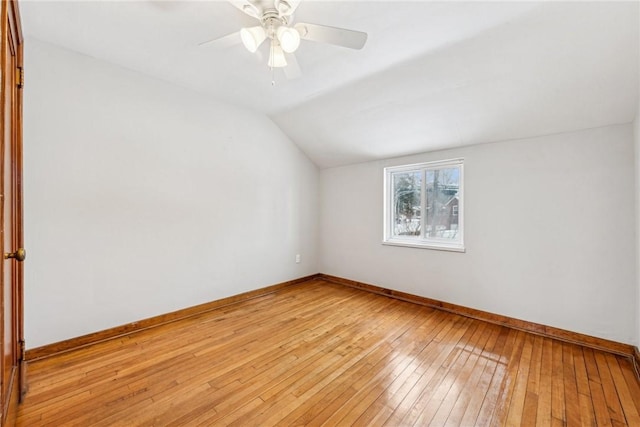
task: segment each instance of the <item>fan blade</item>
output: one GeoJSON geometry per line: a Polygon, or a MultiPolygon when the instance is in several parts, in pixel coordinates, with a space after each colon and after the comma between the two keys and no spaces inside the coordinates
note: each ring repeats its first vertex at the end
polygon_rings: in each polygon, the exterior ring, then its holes
{"type": "Polygon", "coordinates": [[[230,34],[199,43],[198,46],[205,46],[216,45],[217,47],[224,48],[229,47],[240,44],[242,42],[239,30],[230,34]]]}
{"type": "Polygon", "coordinates": [[[253,55],[253,56],[258,64],[262,64],[264,61],[264,56],[262,52],[263,51],[257,50],[253,55]]]}
{"type": "Polygon", "coordinates": [[[353,49],[361,49],[365,44],[367,40],[367,33],[351,30],[315,24],[305,23],[297,23],[294,27],[300,34],[302,39],[318,42],[328,43],[353,49]]]}
{"type": "Polygon", "coordinates": [[[285,57],[287,62],[287,66],[283,70],[287,79],[292,80],[296,79],[301,77],[301,70],[298,62],[294,54],[289,54],[285,53],[285,57]]]}
{"type": "Polygon", "coordinates": [[[261,15],[262,13],[256,5],[247,0],[228,0],[232,5],[244,13],[256,19],[261,20],[261,15]]]}
{"type": "Polygon", "coordinates": [[[300,0],[275,0],[274,6],[278,11],[281,16],[291,16],[295,11],[300,4],[300,0]]]}

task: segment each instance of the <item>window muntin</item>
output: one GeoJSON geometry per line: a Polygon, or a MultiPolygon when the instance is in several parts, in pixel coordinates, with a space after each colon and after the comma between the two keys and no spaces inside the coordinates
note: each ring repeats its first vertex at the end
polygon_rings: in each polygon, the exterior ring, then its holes
{"type": "Polygon", "coordinates": [[[385,210],[384,243],[388,244],[460,251],[464,251],[463,230],[463,159],[461,159],[385,168],[385,210]]]}

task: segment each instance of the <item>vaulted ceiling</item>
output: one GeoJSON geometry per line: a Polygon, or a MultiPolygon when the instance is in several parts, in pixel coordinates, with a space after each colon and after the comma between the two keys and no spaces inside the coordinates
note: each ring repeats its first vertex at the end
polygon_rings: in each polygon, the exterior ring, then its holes
{"type": "Polygon", "coordinates": [[[309,22],[366,31],[370,37],[362,51],[304,41],[296,53],[302,76],[288,81],[279,68],[272,74],[266,64],[266,50],[251,55],[240,43],[229,46],[222,43],[199,47],[200,42],[236,31],[241,27],[257,25],[255,21],[225,1],[80,1],[76,2],[28,1],[21,2],[24,35],[57,45],[207,94],[221,100],[265,113],[321,168],[458,146],[550,134],[632,121],[638,107],[640,66],[640,8],[638,2],[521,2],[333,1],[303,0],[295,15],[295,22],[309,22]]]}

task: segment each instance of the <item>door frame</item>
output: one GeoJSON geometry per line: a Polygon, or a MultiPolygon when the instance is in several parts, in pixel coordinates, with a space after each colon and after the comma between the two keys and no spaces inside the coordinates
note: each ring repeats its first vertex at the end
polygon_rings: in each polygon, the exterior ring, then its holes
{"type": "MultiPolygon", "coordinates": [[[[11,187],[12,191],[11,204],[12,248],[5,248],[2,240],[3,253],[12,252],[24,247],[23,220],[23,186],[22,163],[23,156],[22,145],[22,134],[23,38],[19,9],[17,0],[2,0],[1,15],[2,23],[0,32],[3,36],[1,45],[2,65],[2,93],[0,97],[0,134],[4,137],[7,91],[3,90],[9,84],[14,89],[11,107],[12,144],[10,165],[11,171],[11,187]],[[15,68],[10,75],[6,75],[8,52],[15,58],[15,68]],[[14,82],[7,82],[6,78],[12,78],[14,82]]],[[[23,286],[24,270],[23,263],[15,260],[5,260],[2,256],[2,276],[8,262],[12,262],[11,295],[12,299],[11,304],[12,334],[15,338],[11,344],[12,364],[8,381],[8,394],[2,404],[2,425],[12,425],[15,421],[18,405],[27,389],[26,382],[26,368],[24,356],[24,313],[23,286]]],[[[7,161],[3,161],[0,173],[4,176],[7,161]]],[[[4,359],[4,344],[0,351],[4,359]]],[[[1,149],[5,152],[4,144],[4,138],[1,149]]],[[[3,303],[3,317],[5,308],[3,303]]]]}

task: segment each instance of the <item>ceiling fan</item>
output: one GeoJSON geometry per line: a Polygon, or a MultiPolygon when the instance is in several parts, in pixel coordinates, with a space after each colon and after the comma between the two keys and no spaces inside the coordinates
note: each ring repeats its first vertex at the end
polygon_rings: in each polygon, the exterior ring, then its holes
{"type": "Polygon", "coordinates": [[[259,25],[242,29],[238,32],[203,42],[200,46],[212,44],[223,40],[236,42],[239,38],[246,49],[253,53],[268,39],[270,44],[268,64],[270,68],[284,68],[286,76],[293,79],[299,75],[299,68],[294,53],[299,47],[301,40],[306,40],[331,44],[359,50],[365,45],[367,38],[367,33],[358,31],[310,23],[300,23],[292,24],[293,15],[300,3],[300,0],[230,0],[231,4],[243,12],[259,21],[259,25]]]}

